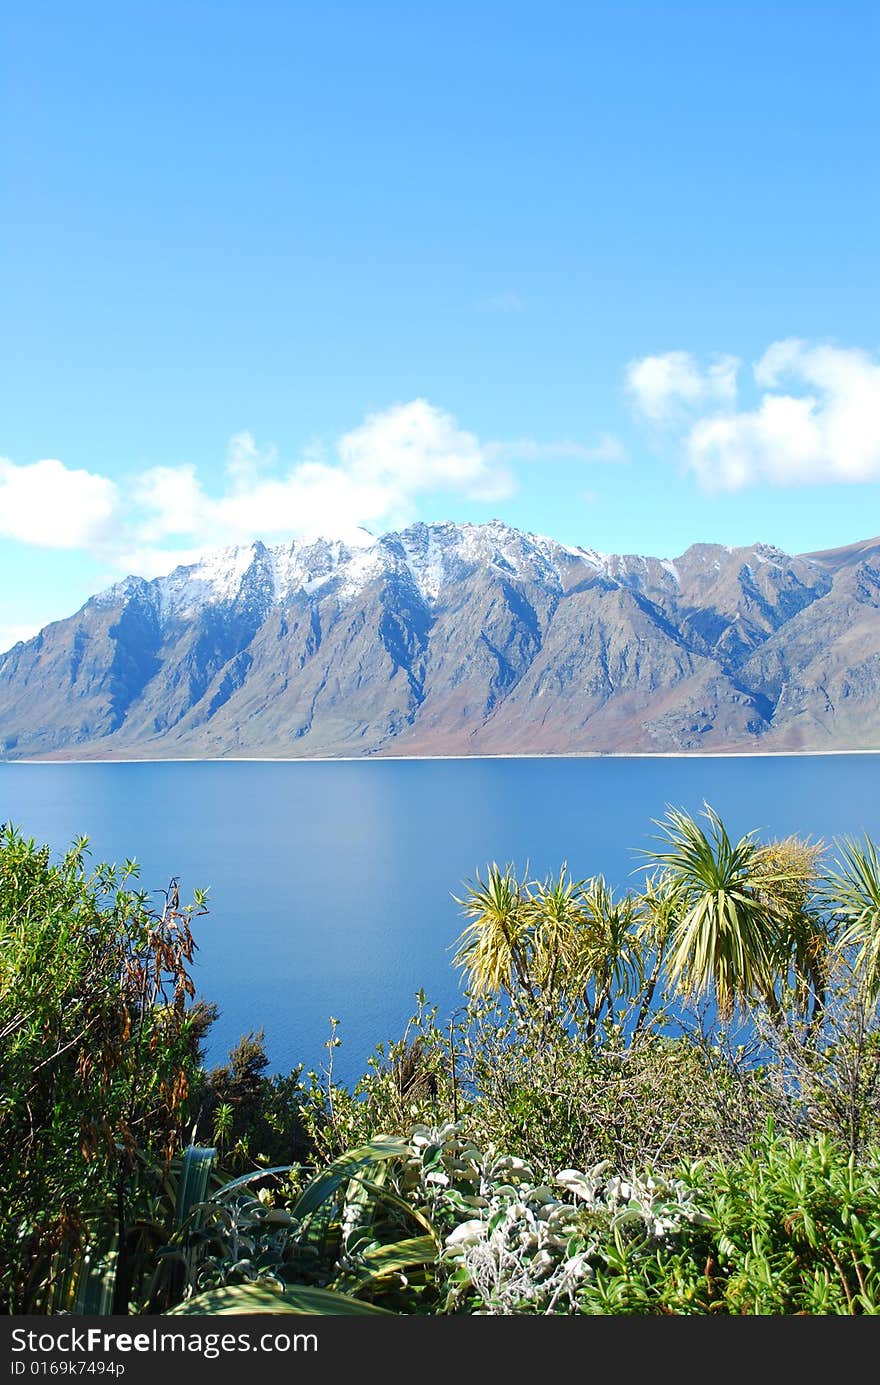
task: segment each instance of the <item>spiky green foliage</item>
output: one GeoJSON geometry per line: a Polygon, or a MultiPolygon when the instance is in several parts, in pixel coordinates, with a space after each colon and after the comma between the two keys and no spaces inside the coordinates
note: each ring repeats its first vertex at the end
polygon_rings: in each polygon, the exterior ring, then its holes
{"type": "Polygon", "coordinates": [[[520,1013],[541,1013],[544,1028],[585,1021],[587,1033],[592,1036],[604,1014],[611,1014],[615,999],[628,999],[640,977],[640,961],[633,947],[635,904],[631,897],[616,898],[602,876],[575,881],[564,864],[558,874],[538,881],[519,877],[510,863],[502,870],[493,863],[484,882],[479,875],[459,903],[470,921],[460,936],[454,962],[465,971],[469,992],[477,999],[505,993],[520,1013]]]}
{"type": "Polygon", "coordinates": [[[772,909],[779,931],[780,959],[779,971],[783,1000],[787,986],[799,1014],[809,1016],[812,1031],[819,1025],[825,1002],[831,963],[832,938],[828,919],[822,910],[819,877],[823,845],[792,836],[759,846],[754,860],[755,888],[772,909]]]}
{"type": "Polygon", "coordinates": [[[256,1171],[222,1186],[197,1209],[202,1230],[194,1235],[191,1228],[180,1242],[187,1269],[186,1292],[175,1312],[197,1313],[263,1311],[328,1313],[333,1314],[401,1311],[401,1287],[408,1288],[414,1304],[433,1281],[430,1267],[437,1262],[441,1242],[420,1199],[403,1197],[396,1172],[408,1165],[414,1151],[404,1138],[379,1135],[371,1143],[349,1150],[317,1173],[296,1193],[289,1178],[302,1172],[298,1168],[256,1171]]]}
{"type": "Polygon", "coordinates": [[[466,882],[466,896],[456,901],[470,921],[460,937],[454,963],[467,970],[471,987],[476,994],[490,994],[503,989],[510,993],[519,987],[529,999],[533,999],[533,986],[528,964],[528,941],[531,921],[527,907],[528,897],[525,882],[518,879],[510,865],[502,870],[495,862],[488,867],[485,881],[478,872],[473,882],[466,882]]]}
{"type": "Polygon", "coordinates": [[[640,991],[637,1000],[634,1037],[638,1038],[647,1024],[652,1011],[676,914],[677,896],[674,879],[670,871],[658,870],[646,877],[643,893],[634,912],[637,921],[635,936],[635,953],[642,976],[640,991]]]}
{"type": "MultiPolygon", "coordinates": [[[[592,960],[586,938],[589,923],[584,904],[584,882],[574,880],[564,864],[556,876],[550,876],[525,890],[524,914],[528,920],[534,975],[541,994],[549,1000],[556,998],[560,992],[569,992],[574,978],[579,979],[589,971],[592,960]]],[[[602,965],[608,956],[603,950],[602,965]]],[[[476,994],[485,994],[481,988],[476,994]]]]}
{"type": "Polygon", "coordinates": [[[866,835],[862,843],[846,838],[839,843],[839,855],[836,863],[837,869],[829,871],[826,882],[828,904],[843,922],[837,945],[842,949],[851,948],[856,951],[856,965],[871,1003],[876,1004],[880,995],[880,855],[874,842],[866,835]]]}
{"type": "Polygon", "coordinates": [[[169,1315],[194,1315],[285,1314],[335,1316],[366,1316],[385,1315],[387,1310],[334,1291],[301,1285],[278,1288],[262,1283],[241,1283],[222,1287],[202,1293],[169,1310],[169,1315]]]}
{"type": "Polygon", "coordinates": [[[705,831],[691,815],[672,807],[658,824],[662,846],[645,854],[667,871],[677,898],[678,914],[669,944],[668,967],[670,983],[687,995],[697,998],[713,990],[720,1014],[729,1018],[737,1002],[757,996],[773,1006],[775,984],[783,962],[779,914],[767,887],[786,878],[784,869],[774,875],[758,869],[760,848],[752,831],[733,843],[716,811],[707,806],[704,814],[709,828],[705,831]]]}

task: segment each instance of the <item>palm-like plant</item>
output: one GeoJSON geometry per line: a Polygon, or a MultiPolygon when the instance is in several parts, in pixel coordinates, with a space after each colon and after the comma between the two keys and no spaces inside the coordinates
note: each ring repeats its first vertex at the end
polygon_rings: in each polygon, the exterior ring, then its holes
{"type": "Polygon", "coordinates": [[[604,1012],[611,1016],[616,996],[628,997],[639,977],[637,954],[633,948],[634,903],[629,895],[617,900],[601,874],[591,880],[584,895],[585,926],[577,936],[575,966],[587,1013],[587,1037],[592,1037],[604,1012]]]}
{"type": "Polygon", "coordinates": [[[677,902],[677,917],[670,940],[668,962],[670,983],[684,995],[695,998],[714,990],[720,1015],[728,1019],[736,1004],[758,994],[774,1015],[779,1009],[774,989],[782,964],[779,916],[766,887],[784,878],[785,870],[774,875],[758,872],[759,846],[751,832],[733,844],[717,813],[706,804],[704,811],[709,831],[704,831],[692,816],[671,807],[665,819],[657,823],[666,847],[645,853],[668,871],[677,902]]]}
{"type": "Polygon", "coordinates": [[[529,937],[533,919],[528,907],[529,897],[525,883],[518,880],[510,863],[503,870],[493,862],[484,881],[478,872],[473,882],[466,882],[465,898],[453,897],[470,921],[458,940],[459,945],[454,957],[454,964],[467,970],[471,990],[478,996],[486,996],[504,989],[515,1000],[517,986],[523,990],[530,1001],[535,1001],[534,989],[529,966],[529,937]]]}
{"type": "Polygon", "coordinates": [[[634,904],[629,896],[617,900],[601,875],[585,882],[573,880],[564,864],[559,873],[540,882],[517,878],[511,865],[502,870],[493,863],[485,881],[478,875],[463,899],[457,900],[470,922],[460,936],[454,963],[467,970],[470,989],[475,996],[487,996],[504,990],[523,1015],[523,997],[533,1014],[538,1003],[542,1009],[542,1035],[554,1019],[564,1027],[576,1016],[585,1020],[585,1036],[591,1039],[603,1014],[612,1014],[616,997],[631,994],[633,979],[639,975],[637,957],[631,945],[634,904]]]}
{"type": "Polygon", "coordinates": [[[583,903],[584,881],[573,881],[564,864],[558,875],[533,884],[529,889],[526,910],[530,922],[534,978],[544,1000],[545,1024],[549,1022],[552,1009],[561,997],[569,994],[572,971],[577,967],[578,947],[577,941],[587,924],[583,903]]]}
{"type": "Polygon", "coordinates": [[[855,966],[865,987],[866,997],[873,1006],[880,997],[880,855],[874,842],[866,835],[863,844],[845,837],[838,845],[839,857],[835,863],[838,869],[827,874],[825,881],[825,895],[830,908],[841,920],[843,926],[837,939],[837,948],[844,949],[852,947],[856,949],[855,966]]]}
{"type": "Polygon", "coordinates": [[[647,878],[644,891],[638,902],[638,924],[635,935],[639,970],[642,976],[634,1038],[640,1034],[648,1019],[661,973],[674,922],[678,898],[673,875],[667,870],[656,871],[647,878]]]}

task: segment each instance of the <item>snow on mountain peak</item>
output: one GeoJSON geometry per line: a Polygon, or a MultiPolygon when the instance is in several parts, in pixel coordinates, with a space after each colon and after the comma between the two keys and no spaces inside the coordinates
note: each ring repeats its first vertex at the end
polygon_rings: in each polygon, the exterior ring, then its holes
{"type": "MultiPolygon", "coordinates": [[[[469,569],[484,565],[511,576],[538,581],[559,594],[571,582],[571,565],[583,565],[587,575],[599,574],[616,581],[638,583],[633,570],[653,560],[618,557],[587,548],[569,546],[545,536],[522,532],[497,519],[483,524],[443,522],[415,524],[377,538],[364,532],[354,544],[337,539],[299,538],[269,547],[260,542],[208,552],[201,560],[149,581],[129,577],[94,599],[107,605],[129,596],[136,585],[151,589],[157,598],[161,620],[184,619],[208,605],[235,601],[252,570],[256,587],[267,604],[285,604],[299,593],[312,596],[331,583],[339,600],[349,601],[376,579],[391,573],[411,581],[426,604],[435,605],[448,585],[461,579],[469,569]]],[[[665,560],[661,566],[674,581],[678,577],[672,564],[665,560]]]]}
{"type": "Polygon", "coordinates": [[[359,549],[353,549],[339,540],[318,539],[294,540],[286,544],[277,545],[268,550],[273,580],[273,595],[276,602],[283,603],[300,590],[308,591],[316,588],[340,569],[359,549]]]}
{"type": "Polygon", "coordinates": [[[198,563],[189,566],[177,568],[167,576],[155,579],[153,584],[159,595],[160,615],[163,620],[185,617],[207,605],[234,599],[240,590],[243,577],[253,564],[257,555],[264,551],[262,543],[253,543],[246,546],[229,547],[206,554],[198,563]]]}

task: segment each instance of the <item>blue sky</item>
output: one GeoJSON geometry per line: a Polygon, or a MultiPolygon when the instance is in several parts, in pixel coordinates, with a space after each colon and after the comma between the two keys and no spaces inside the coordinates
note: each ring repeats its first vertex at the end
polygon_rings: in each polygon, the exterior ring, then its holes
{"type": "Polygon", "coordinates": [[[793,552],[841,544],[880,532],[880,279],[877,268],[880,10],[874,3],[493,3],[270,2],[98,4],[11,6],[0,43],[0,303],[0,647],[63,615],[126,570],[152,575],[213,545],[300,533],[377,531],[414,520],[494,518],[597,549],[675,555],[693,541],[773,542],[793,552]]]}

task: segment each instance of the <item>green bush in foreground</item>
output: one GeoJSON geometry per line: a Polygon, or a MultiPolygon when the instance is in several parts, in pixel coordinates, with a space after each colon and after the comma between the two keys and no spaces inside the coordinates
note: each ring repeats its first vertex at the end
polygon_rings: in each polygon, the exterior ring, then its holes
{"type": "Polygon", "coordinates": [[[407,1138],[381,1137],[331,1163],[289,1200],[254,1187],[257,1174],[229,1186],[203,1208],[202,1254],[189,1281],[194,1292],[175,1312],[247,1311],[257,1305],[283,1312],[363,1312],[372,1307],[403,1314],[871,1314],[880,1311],[880,1152],[872,1149],[859,1167],[824,1137],[802,1142],[782,1140],[768,1130],[754,1149],[731,1161],[713,1159],[663,1176],[643,1170],[621,1176],[606,1161],[586,1171],[565,1168],[542,1180],[524,1160],[480,1148],[462,1128],[451,1123],[441,1127],[416,1126],[407,1138]]]}
{"type": "Polygon", "coordinates": [[[160,912],[136,888],[137,865],[85,867],[84,842],[78,843],[54,866],[48,853],[10,828],[0,827],[0,1291],[8,1312],[46,1312],[73,1305],[82,1261],[114,1247],[114,1271],[111,1298],[116,1311],[126,1311],[139,1255],[140,1223],[151,1218],[162,1199],[163,1176],[190,1113],[190,1089],[200,1081],[199,1043],[203,1025],[189,973],[193,942],[189,924],[204,902],[181,908],[173,885],[160,912]]]}
{"type": "Polygon", "coordinates": [[[620,1240],[606,1248],[605,1266],[585,1288],[580,1307],[586,1313],[767,1314],[872,1314],[880,1312],[880,1219],[877,1211],[880,1192],[880,1155],[875,1148],[857,1168],[854,1158],[837,1150],[825,1136],[804,1143],[767,1138],[753,1151],[729,1163],[719,1159],[681,1173],[707,1217],[704,1224],[690,1226],[649,1254],[620,1240]]]}

